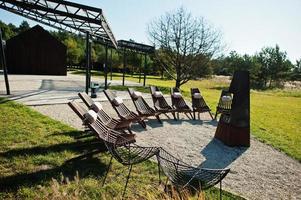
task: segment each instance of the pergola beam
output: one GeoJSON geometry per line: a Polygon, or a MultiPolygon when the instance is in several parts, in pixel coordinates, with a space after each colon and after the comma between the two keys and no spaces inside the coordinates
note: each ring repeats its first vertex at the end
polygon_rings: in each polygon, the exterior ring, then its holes
{"type": "Polygon", "coordinates": [[[80,32],[86,35],[86,32],[90,32],[90,35],[94,37],[98,40],[104,43],[110,43],[115,48],[117,48],[117,43],[113,34],[103,14],[102,9],[97,8],[67,1],[59,0],[0,0],[0,8],[6,10],[51,27],[58,28],[56,29],[67,31],[72,33],[76,33],[80,32]]]}
{"type": "MultiPolygon", "coordinates": [[[[143,44],[134,42],[133,41],[119,40],[118,41],[118,46],[119,48],[123,48],[123,56],[124,54],[123,63],[123,75],[122,84],[124,87],[125,78],[126,60],[126,49],[128,49],[144,55],[144,61],[143,78],[144,78],[143,82],[143,86],[147,85],[146,84],[146,80],[147,62],[147,54],[149,54],[154,53],[155,49],[155,47],[153,46],[143,44]]],[[[141,80],[141,68],[140,66],[139,75],[139,84],[141,80]]]]}

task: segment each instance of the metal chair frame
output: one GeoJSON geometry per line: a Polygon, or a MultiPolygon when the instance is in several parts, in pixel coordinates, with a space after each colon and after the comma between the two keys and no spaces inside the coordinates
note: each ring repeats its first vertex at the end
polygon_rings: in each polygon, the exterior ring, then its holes
{"type": "MultiPolygon", "coordinates": [[[[143,162],[154,156],[158,157],[159,151],[159,147],[144,147],[134,144],[135,140],[133,136],[135,134],[124,134],[109,128],[98,118],[93,122],[89,122],[85,121],[85,117],[82,114],[83,109],[78,103],[74,102],[69,102],[69,106],[74,110],[88,127],[97,135],[99,139],[103,141],[106,147],[111,155],[110,161],[103,180],[103,185],[104,185],[108,174],[111,167],[113,158],[123,165],[129,166],[129,171],[126,179],[125,188],[124,186],[122,197],[124,197],[132,169],[132,166],[143,162]]],[[[158,166],[159,180],[160,178],[160,169],[158,166]]]]}
{"type": "Polygon", "coordinates": [[[229,172],[230,170],[229,168],[221,169],[213,169],[196,167],[190,166],[190,165],[175,157],[171,154],[162,148],[161,147],[159,151],[158,160],[159,164],[167,178],[165,185],[166,188],[168,181],[169,181],[175,186],[180,196],[181,195],[180,191],[187,188],[195,190],[196,192],[207,189],[219,183],[220,183],[220,199],[222,199],[222,181],[229,172]]]}

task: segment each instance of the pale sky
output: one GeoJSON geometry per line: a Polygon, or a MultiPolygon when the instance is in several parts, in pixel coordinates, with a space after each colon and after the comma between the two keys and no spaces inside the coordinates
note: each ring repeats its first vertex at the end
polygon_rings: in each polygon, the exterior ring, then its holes
{"type": "MultiPolygon", "coordinates": [[[[227,45],[226,54],[230,51],[234,50],[241,54],[245,53],[250,54],[260,51],[262,47],[279,45],[282,51],[286,51],[290,60],[295,64],[295,60],[301,58],[301,0],[72,0],[76,2],[102,8],[105,16],[117,40],[122,39],[133,39],[138,42],[149,43],[147,35],[147,24],[155,18],[160,16],[166,12],[174,10],[182,6],[192,13],[195,17],[199,16],[203,17],[216,27],[220,29],[223,35],[223,42],[227,45]]],[[[11,23],[19,25],[25,18],[0,10],[0,19],[6,23],[11,23]]],[[[32,27],[37,22],[30,22],[32,27]]]]}

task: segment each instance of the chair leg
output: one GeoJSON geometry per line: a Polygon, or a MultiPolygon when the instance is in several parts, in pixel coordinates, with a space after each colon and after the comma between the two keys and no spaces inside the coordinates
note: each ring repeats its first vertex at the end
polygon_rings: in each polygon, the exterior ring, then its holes
{"type": "Polygon", "coordinates": [[[222,200],[222,179],[220,182],[220,200],[222,200]]]}
{"type": "Polygon", "coordinates": [[[169,179],[167,176],[164,186],[164,190],[166,193],[167,189],[167,186],[169,179]]]}
{"type": "Polygon", "coordinates": [[[208,111],[210,115],[210,116],[212,119],[213,121],[214,119],[211,112],[209,111],[208,111]]]}
{"type": "Polygon", "coordinates": [[[130,134],[133,134],[130,127],[127,129],[130,134]]]}
{"type": "MultiPolygon", "coordinates": [[[[191,119],[194,117],[190,118],[186,112],[184,112],[184,113],[188,119],[191,119]]],[[[191,113],[190,112],[190,114],[191,114],[191,113]]]]}
{"type": "Polygon", "coordinates": [[[176,185],[175,188],[176,186],[176,190],[181,200],[183,199],[183,198],[179,189],[176,185]]]}
{"type": "Polygon", "coordinates": [[[179,120],[180,119],[179,116],[179,112],[177,112],[177,119],[179,120]]]}
{"type": "Polygon", "coordinates": [[[218,113],[218,112],[217,110],[214,118],[216,121],[218,113]]]}
{"type": "Polygon", "coordinates": [[[146,122],[145,124],[144,120],[141,120],[137,122],[144,128],[145,130],[146,128],[146,122]]]}
{"type": "Polygon", "coordinates": [[[172,114],[174,118],[175,122],[177,120],[175,112],[172,112],[172,114]]]}
{"type": "Polygon", "coordinates": [[[112,162],[113,156],[111,156],[108,168],[107,169],[105,176],[103,181],[102,186],[104,186],[106,179],[107,176],[111,166],[112,162]]]}
{"type": "Polygon", "coordinates": [[[122,196],[122,199],[124,197],[126,190],[127,186],[130,176],[131,171],[132,169],[132,165],[130,165],[130,167],[129,172],[127,177],[126,182],[122,196]]]}
{"type": "Polygon", "coordinates": [[[198,118],[200,121],[200,112],[198,112],[198,118]]]}
{"type": "Polygon", "coordinates": [[[166,113],[163,113],[169,120],[170,118],[166,113]]]}
{"type": "Polygon", "coordinates": [[[193,120],[196,120],[195,113],[195,111],[193,111],[193,120]]]}
{"type": "Polygon", "coordinates": [[[191,117],[192,120],[193,118],[193,116],[191,112],[189,112],[189,113],[191,117]]]}
{"type": "Polygon", "coordinates": [[[159,186],[161,183],[161,173],[160,166],[160,162],[158,160],[158,170],[159,182],[159,186]]]}
{"type": "Polygon", "coordinates": [[[156,117],[159,123],[162,124],[162,122],[159,116],[160,115],[156,115],[156,117]]]}

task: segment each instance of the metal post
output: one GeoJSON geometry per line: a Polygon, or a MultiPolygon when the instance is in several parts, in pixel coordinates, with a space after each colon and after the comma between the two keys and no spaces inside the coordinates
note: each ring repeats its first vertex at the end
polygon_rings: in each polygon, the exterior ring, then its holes
{"type": "Polygon", "coordinates": [[[145,86],[146,82],[146,74],[147,60],[147,54],[144,54],[144,77],[143,86],[145,86]]]}
{"type": "Polygon", "coordinates": [[[8,74],[7,69],[6,62],[4,49],[2,37],[2,32],[0,28],[0,38],[1,44],[0,46],[1,50],[0,48],[1,52],[1,64],[3,68],[4,74],[5,83],[6,87],[6,94],[9,95],[10,95],[10,90],[8,78],[8,74]]]}
{"type": "Polygon", "coordinates": [[[110,79],[112,82],[112,74],[113,64],[112,53],[112,49],[111,47],[110,56],[110,79]]]}
{"type": "Polygon", "coordinates": [[[141,73],[142,69],[141,71],[142,65],[142,59],[143,55],[141,53],[140,55],[140,59],[139,72],[139,83],[141,83],[141,73]]]}
{"type": "Polygon", "coordinates": [[[85,51],[86,55],[86,87],[85,91],[88,95],[89,91],[90,83],[90,55],[89,57],[90,51],[90,44],[88,43],[90,43],[89,39],[90,41],[90,36],[89,32],[86,32],[86,53],[85,51]]]}
{"type": "Polygon", "coordinates": [[[105,91],[108,87],[107,86],[107,72],[108,58],[108,46],[106,43],[105,48],[105,61],[104,68],[105,82],[105,91]]]}
{"type": "Polygon", "coordinates": [[[126,63],[126,51],[124,47],[123,52],[123,73],[122,86],[124,86],[125,78],[126,63]]]}
{"type": "Polygon", "coordinates": [[[91,35],[89,38],[89,49],[88,47],[89,53],[88,52],[89,60],[88,58],[89,62],[89,87],[91,87],[91,76],[92,78],[91,71],[93,66],[91,60],[91,45],[92,47],[91,35]]]}
{"type": "MultiPolygon", "coordinates": [[[[222,200],[222,179],[220,182],[220,200],[222,200]]],[[[221,179],[221,174],[220,177],[221,179]]]]}

